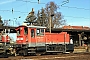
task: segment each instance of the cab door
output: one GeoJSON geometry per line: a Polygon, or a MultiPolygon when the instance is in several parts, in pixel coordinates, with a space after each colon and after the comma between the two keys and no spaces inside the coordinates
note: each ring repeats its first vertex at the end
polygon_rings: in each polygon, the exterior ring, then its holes
{"type": "Polygon", "coordinates": [[[31,36],[30,34],[31,38],[31,46],[34,47],[36,46],[36,41],[35,37],[36,37],[35,33],[35,29],[33,29],[35,28],[31,29],[31,36]]]}

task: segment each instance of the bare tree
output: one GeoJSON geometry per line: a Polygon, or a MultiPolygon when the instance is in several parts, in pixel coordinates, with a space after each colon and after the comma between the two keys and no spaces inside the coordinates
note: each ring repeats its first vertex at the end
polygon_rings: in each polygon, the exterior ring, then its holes
{"type": "Polygon", "coordinates": [[[49,19],[50,21],[49,17],[51,16],[51,27],[53,28],[57,28],[61,25],[65,24],[65,20],[64,20],[62,15],[61,12],[58,12],[57,9],[59,9],[59,6],[53,2],[50,2],[46,4],[45,13],[46,13],[48,17],[47,19],[48,23],[47,21],[48,25],[49,28],[49,19]]]}
{"type": "Polygon", "coordinates": [[[60,27],[60,26],[65,24],[65,20],[64,20],[62,15],[61,12],[58,12],[57,9],[59,9],[59,6],[53,2],[50,2],[46,4],[46,7],[39,10],[38,9],[37,18],[36,17],[36,16],[33,9],[32,10],[28,15],[26,18],[26,21],[30,23],[31,22],[38,22],[33,25],[35,25],[44,26],[48,28],[50,27],[49,24],[50,26],[50,17],[51,17],[51,28],[56,28],[60,27]]]}

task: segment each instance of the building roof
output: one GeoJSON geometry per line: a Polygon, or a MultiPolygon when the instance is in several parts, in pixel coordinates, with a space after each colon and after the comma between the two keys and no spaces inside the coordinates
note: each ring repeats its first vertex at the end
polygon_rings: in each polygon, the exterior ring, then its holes
{"type": "Polygon", "coordinates": [[[17,27],[9,26],[0,26],[0,29],[8,29],[6,28],[11,29],[15,29],[17,27]]]}
{"type": "MultiPolygon", "coordinates": [[[[51,31],[54,32],[59,32],[63,31],[68,32],[90,32],[90,30],[86,29],[69,29],[57,28],[52,28],[51,31]]],[[[49,29],[47,27],[46,31],[49,32],[49,29]]]]}
{"type": "Polygon", "coordinates": [[[90,30],[90,28],[86,26],[72,26],[68,25],[70,26],[64,26],[61,28],[66,29],[74,29],[85,30],[90,30]]]}
{"type": "Polygon", "coordinates": [[[8,29],[6,31],[7,33],[9,28],[10,29],[10,33],[16,33],[15,28],[17,27],[7,26],[0,26],[0,34],[2,30],[3,32],[4,29],[8,29]]]}

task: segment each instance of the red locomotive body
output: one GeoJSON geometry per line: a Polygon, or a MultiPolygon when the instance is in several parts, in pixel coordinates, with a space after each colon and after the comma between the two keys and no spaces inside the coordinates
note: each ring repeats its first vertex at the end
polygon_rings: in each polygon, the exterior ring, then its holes
{"type": "Polygon", "coordinates": [[[8,35],[2,35],[2,42],[10,42],[10,39],[8,35]]]}
{"type": "Polygon", "coordinates": [[[50,33],[52,34],[48,33],[44,34],[46,35],[47,41],[46,43],[48,43],[51,44],[49,43],[54,44],[65,44],[63,43],[68,44],[69,44],[70,41],[69,34],[66,33],[66,32],[63,32],[59,33],[50,33]]]}
{"type": "Polygon", "coordinates": [[[16,28],[17,34],[16,47],[16,49],[17,47],[16,52],[20,54],[21,53],[25,54],[23,55],[32,54],[41,54],[49,52],[49,53],[54,52],[58,52],[56,53],[60,52],[64,52],[69,51],[69,52],[74,50],[74,48],[73,44],[70,44],[70,38],[69,34],[66,33],[68,32],[54,33],[49,33],[45,32],[45,28],[47,27],[35,26],[20,26],[16,28]]]}

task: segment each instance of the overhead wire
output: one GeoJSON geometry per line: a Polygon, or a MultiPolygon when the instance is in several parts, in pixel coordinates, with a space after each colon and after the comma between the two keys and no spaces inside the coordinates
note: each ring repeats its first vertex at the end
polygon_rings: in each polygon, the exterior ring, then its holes
{"type": "Polygon", "coordinates": [[[90,20],[90,18],[81,17],[71,16],[66,16],[65,14],[65,18],[66,17],[78,18],[86,19],[90,20]]]}
{"type": "Polygon", "coordinates": [[[61,5],[62,6],[70,2],[68,1],[70,0],[65,0],[67,1],[63,1],[61,5]]]}
{"type": "Polygon", "coordinates": [[[77,9],[88,10],[90,11],[90,9],[83,8],[73,7],[67,6],[63,6],[59,5],[62,7],[71,8],[77,9]]]}
{"type": "MultiPolygon", "coordinates": [[[[90,9],[83,8],[73,7],[67,6],[63,6],[61,7],[71,8],[78,9],[85,10],[88,11],[86,10],[90,11],[90,9]]],[[[81,17],[69,16],[64,16],[66,17],[77,18],[89,19],[90,21],[90,18],[81,17]]]]}
{"type": "Polygon", "coordinates": [[[63,1],[61,5],[58,5],[62,7],[72,8],[81,9],[86,10],[90,10],[90,9],[82,8],[75,7],[67,6],[63,6],[68,3],[69,3],[69,0],[65,0],[67,1],[63,1]]]}
{"type": "MultiPolygon", "coordinates": [[[[38,3],[38,0],[37,2],[27,1],[22,1],[25,2],[34,3],[38,3]]],[[[39,1],[39,4],[46,4],[44,3],[40,3],[39,1]]]]}
{"type": "Polygon", "coordinates": [[[27,11],[28,13],[28,3],[26,1],[26,5],[27,11]]]}
{"type": "MultiPolygon", "coordinates": [[[[90,11],[90,9],[83,8],[75,7],[67,6],[59,5],[59,6],[68,8],[72,8],[77,9],[86,10],[90,11]]],[[[90,18],[80,17],[69,16],[65,16],[68,17],[77,18],[90,19],[90,18]]],[[[24,2],[37,3],[39,2],[26,1],[23,1],[23,0],[21,1],[24,2]]],[[[11,12],[11,10],[0,10],[1,11],[6,12],[4,11],[8,12],[11,12]]],[[[13,12],[24,13],[28,13],[28,12],[16,11],[13,12]]],[[[40,4],[46,4],[44,3],[39,3],[40,4]]],[[[67,3],[69,2],[68,0],[67,3]]]]}
{"type": "MultiPolygon", "coordinates": [[[[4,10],[0,9],[0,11],[7,12],[13,12],[24,13],[28,13],[28,12],[16,11],[15,12],[14,8],[18,8],[18,7],[26,4],[21,4],[21,5],[13,7],[13,6],[12,4],[12,9],[10,10],[5,10],[7,9],[4,10]]],[[[15,0],[17,1],[19,0],[15,0]]]]}
{"type": "Polygon", "coordinates": [[[25,3],[21,4],[17,6],[13,7],[15,8],[18,8],[25,5],[25,3]]]}
{"type": "MultiPolygon", "coordinates": [[[[29,12],[17,11],[13,10],[13,12],[23,13],[27,13],[29,12]]],[[[12,12],[12,10],[0,10],[0,11],[7,12],[12,12]]]]}
{"type": "MultiPolygon", "coordinates": [[[[65,1],[64,0],[63,4],[59,5],[59,6],[68,8],[72,8],[77,9],[86,10],[90,11],[90,9],[83,8],[73,7],[67,6],[63,6],[64,4],[69,3],[69,0],[65,1]]],[[[81,18],[90,20],[90,18],[81,17],[69,16],[64,16],[66,17],[77,18],[81,18]]]]}
{"type": "MultiPolygon", "coordinates": [[[[27,1],[22,0],[19,1],[25,2],[36,3],[37,3],[39,2],[37,2],[28,1],[26,0],[27,1]]],[[[13,9],[13,13],[14,12],[23,13],[28,13],[28,12],[16,11],[12,8],[13,9]]],[[[0,10],[0,11],[7,12],[12,12],[11,10],[0,10]]],[[[46,4],[44,3],[40,3],[38,4],[46,4]]],[[[15,0],[17,1],[19,0],[15,0]]],[[[23,3],[22,5],[24,5],[23,3]]],[[[18,7],[17,5],[16,7],[18,7]]],[[[20,6],[21,6],[21,5],[20,4],[20,6]]],[[[27,7],[27,9],[28,9],[28,8],[27,7]]]]}

